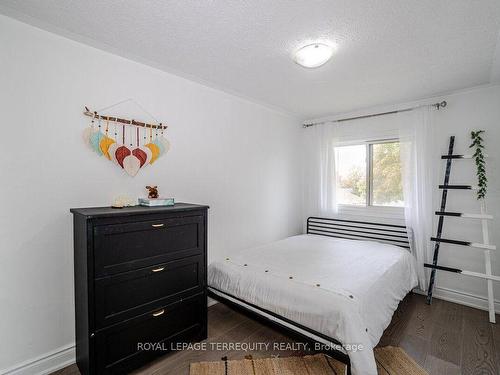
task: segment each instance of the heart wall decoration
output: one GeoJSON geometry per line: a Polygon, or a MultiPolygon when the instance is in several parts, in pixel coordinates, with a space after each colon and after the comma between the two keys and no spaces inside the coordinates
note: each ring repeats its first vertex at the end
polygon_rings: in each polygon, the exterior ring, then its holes
{"type": "Polygon", "coordinates": [[[109,116],[100,115],[96,112],[92,112],[85,106],[85,115],[92,117],[92,119],[89,127],[85,129],[82,136],[85,144],[92,150],[99,155],[109,160],[122,169],[130,176],[135,176],[143,168],[154,163],[170,149],[170,144],[164,135],[164,130],[168,127],[161,124],[151,124],[109,116]],[[110,121],[113,125],[113,132],[110,134],[110,121]],[[104,130],[102,124],[103,119],[105,122],[104,130]]]}

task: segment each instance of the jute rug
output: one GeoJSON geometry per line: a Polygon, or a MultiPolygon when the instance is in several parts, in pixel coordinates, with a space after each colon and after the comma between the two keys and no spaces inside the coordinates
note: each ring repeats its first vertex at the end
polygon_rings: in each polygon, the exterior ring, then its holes
{"type": "MultiPolygon", "coordinates": [[[[347,375],[346,366],[340,362],[322,354],[299,357],[252,359],[251,357],[241,360],[232,360],[213,362],[203,362],[191,363],[190,370],[190,375],[347,375]]],[[[388,346],[381,348],[375,348],[375,356],[379,375],[428,375],[428,373],[423,369],[399,347],[394,347],[388,346]]]]}

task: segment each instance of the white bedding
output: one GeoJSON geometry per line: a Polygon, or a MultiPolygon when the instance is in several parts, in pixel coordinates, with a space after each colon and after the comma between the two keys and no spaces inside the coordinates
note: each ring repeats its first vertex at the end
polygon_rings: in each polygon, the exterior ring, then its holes
{"type": "Polygon", "coordinates": [[[308,234],[295,236],[230,255],[225,260],[213,262],[209,267],[208,278],[209,286],[255,305],[338,340],[345,345],[363,345],[364,350],[347,350],[354,375],[377,375],[373,351],[383,332],[390,322],[400,300],[418,284],[413,256],[406,250],[396,246],[370,241],[349,240],[308,234]]]}

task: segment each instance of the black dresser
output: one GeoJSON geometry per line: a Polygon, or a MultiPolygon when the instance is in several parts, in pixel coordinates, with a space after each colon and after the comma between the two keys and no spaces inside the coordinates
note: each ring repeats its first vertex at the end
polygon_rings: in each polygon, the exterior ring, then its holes
{"type": "Polygon", "coordinates": [[[171,207],[136,207],[113,209],[108,207],[70,209],[74,216],[74,255],[76,334],[76,360],[81,374],[124,374],[167,352],[176,343],[204,340],[207,336],[207,305],[206,282],[207,248],[207,206],[179,203],[171,207]]]}

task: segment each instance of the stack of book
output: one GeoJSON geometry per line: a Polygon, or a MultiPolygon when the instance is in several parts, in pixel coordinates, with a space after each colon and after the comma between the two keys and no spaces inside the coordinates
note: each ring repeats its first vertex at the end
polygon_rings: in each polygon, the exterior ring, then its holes
{"type": "Polygon", "coordinates": [[[174,198],[157,198],[153,199],[149,198],[139,198],[138,201],[139,205],[144,206],[152,207],[163,206],[174,206],[175,202],[174,203],[174,198]]]}

